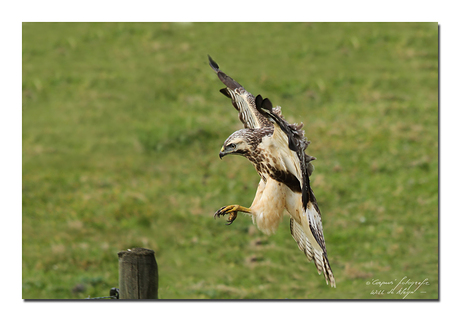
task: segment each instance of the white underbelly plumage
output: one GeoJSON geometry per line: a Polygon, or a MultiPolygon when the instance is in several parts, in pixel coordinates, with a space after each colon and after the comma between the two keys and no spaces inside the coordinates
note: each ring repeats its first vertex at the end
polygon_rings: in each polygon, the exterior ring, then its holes
{"type": "Polygon", "coordinates": [[[319,245],[315,240],[310,229],[307,215],[303,210],[301,193],[296,193],[290,190],[286,185],[267,177],[267,182],[261,180],[253,203],[251,209],[253,221],[262,232],[266,234],[271,234],[275,233],[281,221],[286,210],[302,228],[310,242],[314,248],[321,251],[319,245]]]}

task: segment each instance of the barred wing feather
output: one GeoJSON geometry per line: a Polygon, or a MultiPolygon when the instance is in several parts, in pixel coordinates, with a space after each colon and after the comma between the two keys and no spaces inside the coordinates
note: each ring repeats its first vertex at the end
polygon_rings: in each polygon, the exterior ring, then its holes
{"type": "Polygon", "coordinates": [[[290,221],[291,234],[297,243],[300,250],[303,251],[309,260],[313,260],[317,269],[319,274],[323,273],[328,285],[330,281],[332,287],[336,286],[335,281],[327,256],[326,246],[323,234],[323,230],[320,211],[310,185],[309,177],[311,174],[309,167],[311,161],[315,158],[304,153],[309,144],[298,126],[290,124],[273,110],[271,102],[259,96],[256,99],[256,107],[260,113],[269,119],[275,124],[274,135],[281,132],[285,134],[285,143],[297,156],[300,163],[301,173],[294,173],[302,184],[302,209],[303,213],[302,218],[302,222],[297,222],[292,216],[290,221]]]}
{"type": "Polygon", "coordinates": [[[239,113],[239,118],[245,128],[252,128],[271,127],[273,125],[268,119],[261,115],[256,108],[254,96],[250,93],[242,86],[237,82],[220,70],[218,65],[208,54],[209,64],[217,74],[221,82],[227,87],[220,90],[224,95],[232,99],[232,104],[239,113]]]}

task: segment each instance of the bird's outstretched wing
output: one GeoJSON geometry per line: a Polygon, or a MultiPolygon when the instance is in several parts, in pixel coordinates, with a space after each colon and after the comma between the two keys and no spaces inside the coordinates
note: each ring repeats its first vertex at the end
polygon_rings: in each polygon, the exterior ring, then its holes
{"type": "Polygon", "coordinates": [[[209,64],[217,74],[219,78],[226,87],[220,90],[224,95],[232,99],[232,103],[239,113],[239,118],[245,128],[254,128],[269,127],[273,126],[271,122],[267,120],[267,118],[261,115],[259,111],[256,108],[254,95],[246,91],[244,87],[221,71],[217,63],[208,55],[209,64]]]}
{"type": "Polygon", "coordinates": [[[327,256],[326,246],[324,238],[320,211],[316,199],[310,186],[309,176],[311,172],[309,168],[311,166],[310,162],[315,158],[304,153],[309,143],[304,136],[304,132],[300,130],[301,126],[294,124],[290,124],[273,109],[271,103],[268,99],[264,99],[259,95],[255,100],[257,109],[261,114],[274,123],[274,132],[273,136],[285,134],[284,144],[288,145],[290,150],[295,152],[300,163],[300,173],[294,173],[301,183],[303,218],[308,219],[308,224],[302,224],[302,222],[297,222],[292,216],[290,223],[291,234],[296,241],[299,247],[305,254],[309,260],[313,260],[319,273],[323,273],[327,283],[335,287],[335,281],[327,256]]]}

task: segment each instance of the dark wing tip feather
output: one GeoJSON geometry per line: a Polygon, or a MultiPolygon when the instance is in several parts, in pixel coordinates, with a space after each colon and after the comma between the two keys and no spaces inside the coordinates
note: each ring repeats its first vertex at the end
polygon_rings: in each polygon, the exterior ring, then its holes
{"type": "Polygon", "coordinates": [[[273,106],[271,102],[268,98],[263,99],[261,95],[260,94],[255,98],[256,106],[257,110],[265,116],[265,117],[274,122],[276,122],[273,116],[273,106]]]}
{"type": "Polygon", "coordinates": [[[287,122],[283,120],[277,115],[273,111],[273,107],[271,101],[267,98],[263,99],[260,94],[255,98],[256,104],[256,108],[260,113],[271,121],[276,123],[287,136],[288,138],[288,145],[291,150],[296,152],[298,148],[297,147],[293,139],[293,134],[292,129],[288,126],[287,122]]]}
{"type": "Polygon", "coordinates": [[[213,70],[217,72],[219,71],[219,67],[217,63],[209,56],[211,55],[208,55],[209,64],[213,69],[213,70]]]}
{"type": "Polygon", "coordinates": [[[261,95],[260,94],[256,97],[255,101],[256,105],[256,109],[264,116],[273,122],[276,122],[273,116],[272,105],[269,99],[267,98],[263,99],[261,95]]]}
{"type": "Polygon", "coordinates": [[[230,94],[229,93],[227,88],[224,88],[220,90],[221,93],[227,97],[231,99],[232,98],[230,94]]]}
{"type": "Polygon", "coordinates": [[[256,108],[259,109],[260,109],[262,105],[263,99],[261,95],[260,94],[255,98],[256,108]]]}
{"type": "Polygon", "coordinates": [[[263,109],[268,111],[271,115],[273,112],[273,107],[271,101],[267,98],[265,98],[262,102],[262,107],[263,109]]]}
{"type": "MultiPolygon", "coordinates": [[[[212,68],[217,74],[219,79],[231,90],[234,90],[238,88],[243,87],[242,86],[230,77],[228,76],[219,69],[219,65],[208,55],[209,64],[212,68]]],[[[223,94],[227,96],[225,93],[223,94]]]]}

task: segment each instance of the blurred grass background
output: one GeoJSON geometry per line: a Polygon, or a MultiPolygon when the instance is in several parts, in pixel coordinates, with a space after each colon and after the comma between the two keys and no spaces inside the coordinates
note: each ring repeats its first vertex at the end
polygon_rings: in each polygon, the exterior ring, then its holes
{"type": "Polygon", "coordinates": [[[169,299],[400,299],[400,295],[372,294],[373,290],[391,290],[392,286],[367,285],[375,280],[397,282],[405,277],[420,282],[427,278],[429,283],[406,298],[411,299],[438,299],[438,29],[436,23],[23,23],[23,299],[74,299],[108,295],[109,288],[118,286],[117,251],[141,246],[155,250],[160,278],[159,298],[169,299]],[[213,220],[213,213],[222,206],[235,203],[250,206],[259,180],[253,166],[242,157],[217,158],[221,145],[232,132],[242,127],[229,100],[218,92],[222,85],[206,62],[208,53],[220,64],[220,68],[256,95],[260,93],[282,108],[288,122],[304,122],[306,135],[312,142],[307,152],[317,158],[311,182],[323,214],[323,224],[329,258],[338,286],[331,290],[290,236],[287,216],[274,236],[264,236],[244,214],[231,226],[225,226],[225,219],[213,220]]]}

